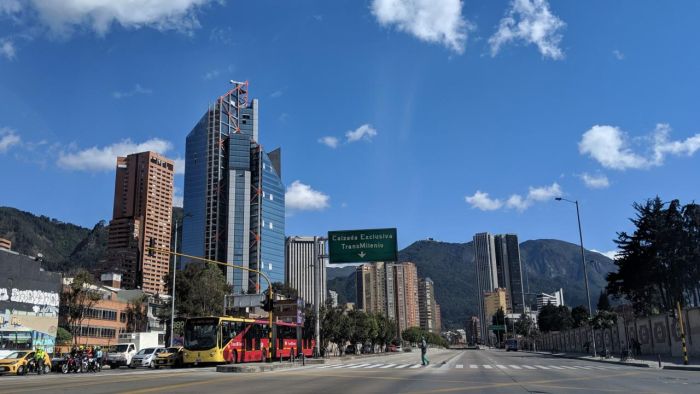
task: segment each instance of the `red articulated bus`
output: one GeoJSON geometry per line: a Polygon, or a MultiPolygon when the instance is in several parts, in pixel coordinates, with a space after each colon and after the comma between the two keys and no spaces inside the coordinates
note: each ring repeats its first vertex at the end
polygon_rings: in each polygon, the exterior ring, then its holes
{"type": "MultiPolygon", "coordinates": [[[[220,363],[232,363],[259,362],[267,359],[270,346],[269,321],[235,317],[198,317],[186,319],[184,330],[184,345],[183,364],[190,365],[220,363]]],[[[272,354],[274,359],[285,358],[302,353],[309,358],[312,354],[315,343],[312,333],[305,333],[302,325],[292,323],[274,322],[272,336],[272,354]]]]}

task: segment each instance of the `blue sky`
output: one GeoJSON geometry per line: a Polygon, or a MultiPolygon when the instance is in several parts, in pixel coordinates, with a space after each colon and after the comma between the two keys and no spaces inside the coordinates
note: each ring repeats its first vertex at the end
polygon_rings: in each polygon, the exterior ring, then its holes
{"type": "MultiPolygon", "coordinates": [[[[574,206],[552,201],[556,195],[580,201],[586,247],[603,251],[613,250],[615,232],[628,229],[632,203],[656,196],[688,202],[698,199],[700,120],[697,109],[700,30],[696,22],[700,4],[695,1],[493,1],[423,0],[271,1],[146,0],[140,8],[117,0],[0,0],[0,203],[86,226],[111,218],[115,155],[152,148],[176,159],[183,158],[185,137],[213,99],[227,90],[229,79],[249,80],[251,95],[260,99],[260,138],[267,151],[281,146],[288,205],[287,234],[322,234],[329,230],[397,226],[400,247],[427,237],[461,243],[481,231],[518,233],[522,239],[554,238],[578,242],[574,206]]],[[[177,195],[182,195],[183,176],[176,176],[177,195]]]]}

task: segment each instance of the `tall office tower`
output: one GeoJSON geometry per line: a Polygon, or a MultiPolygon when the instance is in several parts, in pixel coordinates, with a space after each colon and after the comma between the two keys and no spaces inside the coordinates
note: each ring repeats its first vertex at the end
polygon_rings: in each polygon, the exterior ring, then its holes
{"type": "Polygon", "coordinates": [[[473,236],[473,241],[475,257],[475,265],[476,269],[478,305],[481,335],[482,338],[488,338],[487,332],[488,321],[490,321],[485,314],[484,303],[484,293],[491,292],[498,287],[498,278],[494,237],[488,233],[478,233],[473,236]]]}
{"type": "Polygon", "coordinates": [[[392,320],[399,321],[398,311],[397,284],[396,279],[397,265],[392,263],[376,262],[375,263],[363,264],[356,268],[356,307],[368,313],[379,313],[392,320]]]}
{"type": "Polygon", "coordinates": [[[435,332],[435,309],[434,286],[433,281],[429,278],[419,279],[418,289],[419,311],[420,327],[427,332],[435,332]]]}
{"type": "MultiPolygon", "coordinates": [[[[258,138],[258,100],[248,100],[248,82],[235,83],[232,89],[217,99],[209,108],[186,138],[186,159],[182,253],[194,255],[262,271],[274,282],[284,282],[284,247],[285,241],[284,224],[284,187],[281,181],[281,153],[279,149],[266,154],[258,138]]],[[[234,294],[256,293],[267,289],[267,283],[258,274],[231,267],[223,267],[227,282],[232,285],[234,294]]]]}
{"type": "Polygon", "coordinates": [[[285,257],[285,284],[297,290],[299,297],[303,298],[304,302],[313,305],[318,302],[320,307],[325,305],[326,297],[326,249],[327,241],[323,238],[310,236],[291,236],[286,238],[285,257]],[[315,281],[318,281],[319,291],[315,291],[315,281]],[[316,250],[314,253],[314,240],[316,246],[316,250]],[[320,266],[318,273],[315,269],[320,266]]]}
{"type": "Polygon", "coordinates": [[[165,292],[163,277],[169,273],[170,255],[158,253],[151,257],[146,251],[151,237],[155,240],[156,245],[166,249],[170,246],[172,210],[174,162],[154,152],[143,152],[117,158],[113,216],[109,226],[107,253],[107,260],[111,272],[115,270],[122,274],[122,287],[128,289],[142,288],[143,291],[153,294],[165,292]]]}
{"type": "Polygon", "coordinates": [[[403,268],[404,278],[406,309],[406,324],[407,328],[420,326],[418,291],[418,280],[417,269],[414,263],[410,262],[405,262],[401,264],[403,268]]]}
{"type": "Polygon", "coordinates": [[[405,272],[403,264],[394,264],[394,271],[395,295],[396,307],[395,318],[397,325],[397,329],[399,336],[407,327],[407,298],[406,293],[405,272]]]}
{"type": "Polygon", "coordinates": [[[505,234],[494,236],[496,261],[498,276],[498,285],[506,289],[508,293],[508,309],[511,313],[515,313],[519,314],[524,313],[524,295],[519,246],[517,235],[513,234],[505,234]]]}

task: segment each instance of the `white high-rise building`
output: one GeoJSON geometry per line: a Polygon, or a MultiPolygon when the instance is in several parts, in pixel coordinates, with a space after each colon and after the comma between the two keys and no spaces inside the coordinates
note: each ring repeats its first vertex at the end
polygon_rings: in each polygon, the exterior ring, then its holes
{"type": "Polygon", "coordinates": [[[536,296],[538,310],[547,305],[550,304],[554,306],[564,306],[563,289],[559,288],[561,289],[553,294],[542,293],[536,296]]]}
{"type": "Polygon", "coordinates": [[[313,305],[319,301],[319,307],[325,304],[327,291],[326,288],[326,266],[327,262],[326,245],[327,242],[325,238],[309,236],[291,236],[286,238],[285,247],[285,284],[297,290],[299,297],[303,298],[304,302],[313,305]],[[316,268],[320,263],[320,268],[318,280],[321,287],[317,293],[314,288],[314,283],[316,272],[316,268]],[[314,240],[316,240],[316,252],[314,252],[314,240]],[[317,301],[317,297],[322,298],[317,301]]]}

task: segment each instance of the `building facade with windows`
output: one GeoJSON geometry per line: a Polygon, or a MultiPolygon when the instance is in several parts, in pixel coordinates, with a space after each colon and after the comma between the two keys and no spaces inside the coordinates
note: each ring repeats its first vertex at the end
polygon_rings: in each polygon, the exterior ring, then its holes
{"type": "Polygon", "coordinates": [[[523,289],[522,271],[518,238],[516,234],[503,234],[494,236],[496,261],[498,277],[498,286],[506,289],[508,293],[508,309],[511,313],[520,314],[525,313],[524,287],[523,289]]]}
{"type": "Polygon", "coordinates": [[[490,321],[484,308],[484,294],[495,290],[498,286],[498,275],[496,262],[495,241],[492,235],[488,233],[478,233],[473,236],[477,285],[478,308],[481,336],[481,338],[487,338],[487,321],[490,321]]]}
{"type": "Polygon", "coordinates": [[[164,276],[168,275],[170,270],[170,255],[159,252],[152,256],[145,252],[150,239],[154,239],[158,248],[169,249],[171,234],[174,165],[172,160],[154,152],[143,152],[117,158],[113,214],[113,218],[110,222],[107,250],[108,271],[115,270],[122,274],[122,286],[127,289],[141,289],[150,294],[162,294],[165,290],[164,276]]]}
{"type": "MultiPolygon", "coordinates": [[[[284,186],[281,180],[281,150],[265,152],[258,139],[258,99],[248,100],[248,83],[234,83],[233,88],[215,100],[186,138],[186,157],[182,251],[189,254],[261,271],[270,278],[271,282],[285,282],[285,249],[284,186]]],[[[232,285],[234,294],[260,293],[267,288],[267,282],[256,273],[230,267],[222,267],[227,282],[232,285]]],[[[182,264],[187,264],[187,259],[182,259],[182,264]]]]}
{"type": "Polygon", "coordinates": [[[304,302],[313,305],[318,302],[320,307],[325,304],[326,284],[326,239],[321,237],[305,236],[291,236],[286,238],[285,247],[285,284],[297,290],[298,297],[302,298],[304,302]],[[315,280],[319,280],[319,288],[317,293],[315,286],[315,280]]]}
{"type": "Polygon", "coordinates": [[[419,279],[418,290],[419,311],[420,327],[427,332],[436,333],[435,318],[435,307],[434,286],[433,281],[429,278],[419,279]]]}

